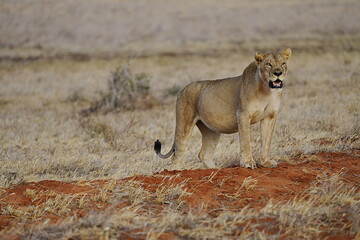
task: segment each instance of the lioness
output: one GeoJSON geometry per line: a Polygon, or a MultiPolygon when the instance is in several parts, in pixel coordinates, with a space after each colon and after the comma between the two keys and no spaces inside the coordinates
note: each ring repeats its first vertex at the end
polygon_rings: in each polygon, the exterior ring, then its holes
{"type": "Polygon", "coordinates": [[[176,122],[175,137],[173,145],[169,152],[165,155],[161,154],[161,144],[158,139],[154,145],[154,149],[158,156],[162,158],[167,158],[174,155],[173,168],[177,169],[181,167],[179,158],[183,155],[188,137],[191,133],[195,123],[202,134],[202,146],[198,156],[205,166],[209,168],[214,168],[215,166],[212,160],[212,155],[218,142],[221,133],[231,134],[239,131],[241,156],[240,161],[240,166],[253,169],[258,165],[266,167],[277,167],[277,162],[269,158],[269,150],[273,131],[280,104],[282,92],[283,82],[286,78],[287,72],[287,65],[291,56],[291,50],[288,48],[278,53],[263,54],[255,53],[255,61],[248,65],[241,76],[234,77],[216,80],[199,81],[188,84],[179,94],[177,98],[176,109],[176,122]],[[251,154],[250,137],[250,124],[254,124],[260,121],[261,127],[261,149],[259,162],[255,162],[251,154]]]}

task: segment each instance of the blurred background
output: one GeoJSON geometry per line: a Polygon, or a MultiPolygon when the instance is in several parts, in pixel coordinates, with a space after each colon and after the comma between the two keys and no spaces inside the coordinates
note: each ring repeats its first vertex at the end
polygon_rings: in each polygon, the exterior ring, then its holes
{"type": "Polygon", "coordinates": [[[82,54],[105,57],[117,56],[127,54],[144,55],[157,53],[182,52],[209,52],[210,48],[214,50],[243,48],[253,52],[255,48],[274,48],[285,43],[291,47],[308,47],[324,48],[323,43],[334,45],[334,47],[358,48],[360,37],[360,2],[356,0],[319,0],[315,1],[307,0],[295,0],[291,1],[281,0],[270,1],[264,0],[245,0],[241,1],[233,0],[220,1],[214,0],[183,1],[167,0],[148,1],[144,0],[65,0],[61,1],[49,0],[1,0],[0,7],[0,57],[29,56],[47,55],[82,54]]]}

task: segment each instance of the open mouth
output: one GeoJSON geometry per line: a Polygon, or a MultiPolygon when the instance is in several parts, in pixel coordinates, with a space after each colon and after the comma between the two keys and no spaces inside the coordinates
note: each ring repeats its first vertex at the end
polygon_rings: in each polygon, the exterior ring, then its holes
{"type": "Polygon", "coordinates": [[[279,79],[278,79],[274,81],[269,81],[269,87],[272,88],[282,88],[283,86],[283,84],[281,80],[279,79]]]}

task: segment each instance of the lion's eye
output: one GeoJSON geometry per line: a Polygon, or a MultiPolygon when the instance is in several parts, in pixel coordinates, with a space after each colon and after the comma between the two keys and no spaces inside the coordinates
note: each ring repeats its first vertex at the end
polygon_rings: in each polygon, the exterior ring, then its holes
{"type": "Polygon", "coordinates": [[[286,63],[284,61],[281,66],[284,67],[286,66],[286,63]]]}
{"type": "Polygon", "coordinates": [[[272,66],[272,65],[269,61],[268,63],[267,61],[266,66],[271,68],[272,66]]]}

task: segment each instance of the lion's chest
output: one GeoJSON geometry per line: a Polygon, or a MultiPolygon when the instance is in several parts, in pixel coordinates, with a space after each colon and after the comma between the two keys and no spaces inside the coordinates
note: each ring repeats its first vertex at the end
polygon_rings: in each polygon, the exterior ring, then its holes
{"type": "Polygon", "coordinates": [[[254,99],[256,100],[250,102],[248,106],[246,111],[249,115],[251,120],[251,124],[254,124],[268,117],[275,117],[279,109],[280,105],[280,96],[276,95],[271,95],[266,98],[259,100],[254,99]]]}

